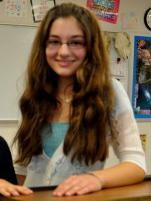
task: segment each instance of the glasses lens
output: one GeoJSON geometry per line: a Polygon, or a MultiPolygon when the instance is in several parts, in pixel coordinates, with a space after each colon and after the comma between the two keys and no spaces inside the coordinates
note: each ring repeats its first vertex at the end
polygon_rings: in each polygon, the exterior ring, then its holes
{"type": "Polygon", "coordinates": [[[85,46],[85,42],[80,40],[73,40],[75,41],[70,41],[68,42],[68,46],[72,49],[80,49],[84,47],[85,46]]]}
{"type": "Polygon", "coordinates": [[[85,42],[82,40],[72,40],[65,43],[64,41],[64,43],[59,40],[55,39],[51,39],[47,41],[46,47],[52,49],[58,49],[64,44],[65,44],[71,49],[80,49],[84,47],[85,46],[85,42]]]}

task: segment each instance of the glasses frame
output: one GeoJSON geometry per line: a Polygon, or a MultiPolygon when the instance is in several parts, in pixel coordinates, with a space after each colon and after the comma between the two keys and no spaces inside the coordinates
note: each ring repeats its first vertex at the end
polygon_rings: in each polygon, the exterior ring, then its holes
{"type": "Polygon", "coordinates": [[[46,44],[46,48],[49,48],[53,50],[55,49],[58,50],[63,46],[61,45],[67,45],[69,49],[73,50],[77,50],[85,48],[86,44],[84,43],[86,42],[81,40],[75,39],[64,42],[58,39],[49,39],[46,44]]]}

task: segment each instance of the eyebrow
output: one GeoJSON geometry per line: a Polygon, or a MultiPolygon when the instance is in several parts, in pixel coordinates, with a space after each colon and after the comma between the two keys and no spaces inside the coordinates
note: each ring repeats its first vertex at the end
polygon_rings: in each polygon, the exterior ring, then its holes
{"type": "MultiPolygon", "coordinates": [[[[83,40],[84,36],[82,35],[74,35],[70,37],[74,39],[75,38],[82,38],[83,40]]],[[[48,36],[50,37],[48,38],[52,37],[55,38],[59,38],[60,40],[60,36],[53,34],[48,36]]]]}

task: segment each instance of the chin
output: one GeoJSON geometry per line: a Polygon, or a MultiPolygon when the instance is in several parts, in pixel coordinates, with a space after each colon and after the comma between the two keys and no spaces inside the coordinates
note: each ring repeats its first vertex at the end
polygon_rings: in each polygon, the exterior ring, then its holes
{"type": "Polygon", "coordinates": [[[57,74],[61,77],[64,78],[68,78],[73,77],[74,74],[57,74]]]}
{"type": "Polygon", "coordinates": [[[66,77],[71,77],[76,73],[74,72],[55,72],[59,75],[57,76],[66,77]]]}

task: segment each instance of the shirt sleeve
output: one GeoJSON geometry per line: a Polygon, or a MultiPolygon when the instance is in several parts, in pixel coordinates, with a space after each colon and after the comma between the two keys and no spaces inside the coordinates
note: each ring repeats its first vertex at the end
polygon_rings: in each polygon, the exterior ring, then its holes
{"type": "Polygon", "coordinates": [[[19,165],[20,164],[14,164],[14,167],[16,175],[21,175],[26,176],[27,174],[27,167],[19,165]]]}
{"type": "Polygon", "coordinates": [[[119,158],[120,162],[128,161],[136,164],[140,167],[146,172],[146,166],[145,155],[143,150],[139,133],[136,121],[134,117],[133,112],[130,101],[126,92],[120,82],[116,80],[113,80],[113,86],[115,91],[116,101],[115,105],[115,109],[111,118],[112,126],[112,143],[113,149],[117,157],[119,158]]]}

